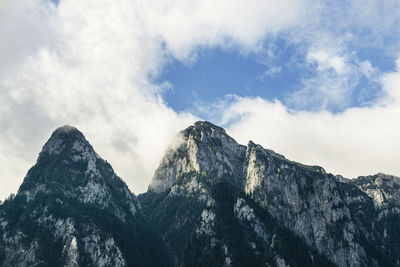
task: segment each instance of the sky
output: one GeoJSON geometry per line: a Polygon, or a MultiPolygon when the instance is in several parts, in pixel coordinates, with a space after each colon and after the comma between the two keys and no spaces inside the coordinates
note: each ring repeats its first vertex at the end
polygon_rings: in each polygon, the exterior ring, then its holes
{"type": "Polygon", "coordinates": [[[17,190],[28,170],[34,164],[43,145],[57,127],[68,124],[80,129],[99,154],[112,164],[117,174],[125,180],[132,191],[137,194],[145,191],[166,148],[176,134],[197,120],[207,120],[225,128],[230,135],[243,145],[252,140],[291,159],[306,164],[322,166],[329,172],[350,178],[381,172],[400,176],[400,2],[392,0],[315,1],[305,0],[220,0],[216,1],[164,0],[58,0],[0,0],[0,200],[17,190]]]}

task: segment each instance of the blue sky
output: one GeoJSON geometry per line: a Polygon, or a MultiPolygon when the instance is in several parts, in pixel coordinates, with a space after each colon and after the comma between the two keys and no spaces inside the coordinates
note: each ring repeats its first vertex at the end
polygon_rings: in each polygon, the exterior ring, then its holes
{"type": "MultiPolygon", "coordinates": [[[[259,97],[270,100],[278,99],[289,107],[295,109],[299,108],[287,100],[287,96],[302,87],[301,79],[315,75],[315,66],[309,66],[304,61],[305,55],[300,53],[298,47],[286,45],[284,40],[275,41],[274,60],[262,61],[259,54],[241,54],[234,50],[225,51],[219,48],[203,49],[197,52],[196,59],[192,61],[184,62],[174,59],[170,59],[159,76],[153,78],[154,82],[161,84],[165,82],[170,83],[171,87],[164,92],[164,99],[168,105],[178,112],[187,110],[196,113],[196,104],[211,103],[223,98],[227,95],[233,94],[243,97],[259,97]]],[[[379,97],[381,90],[380,85],[367,77],[361,77],[357,83],[352,87],[352,94],[348,105],[341,107],[327,107],[331,112],[341,112],[347,108],[364,106],[373,103],[375,99],[379,97]]],[[[360,61],[369,61],[376,70],[382,72],[387,72],[395,70],[395,58],[387,55],[385,49],[370,47],[353,47],[352,52],[360,61]]],[[[313,105],[300,107],[300,109],[313,110],[313,105]]]]}
{"type": "Polygon", "coordinates": [[[238,142],[245,144],[251,140],[301,163],[323,166],[329,172],[351,177],[379,172],[400,175],[400,141],[400,2],[396,0],[354,0],[350,1],[272,0],[151,0],[4,0],[0,6],[0,124],[2,129],[0,136],[0,197],[16,191],[27,171],[54,129],[65,124],[73,125],[82,131],[100,155],[111,163],[116,171],[136,194],[145,191],[164,152],[178,132],[197,120],[207,120],[224,127],[238,142]]]}
{"type": "Polygon", "coordinates": [[[170,82],[173,87],[165,92],[165,101],[174,109],[180,111],[193,108],[193,104],[200,102],[212,102],[229,94],[233,94],[241,96],[259,96],[268,99],[283,99],[286,91],[294,90],[295,85],[299,83],[300,73],[296,73],[294,69],[289,68],[285,63],[291,56],[282,51],[279,64],[280,69],[278,73],[265,74],[270,68],[266,65],[258,61],[256,55],[241,55],[234,51],[221,51],[221,49],[207,49],[199,53],[195,62],[181,62],[176,60],[172,60],[165,67],[161,76],[157,78],[157,82],[170,82]]]}

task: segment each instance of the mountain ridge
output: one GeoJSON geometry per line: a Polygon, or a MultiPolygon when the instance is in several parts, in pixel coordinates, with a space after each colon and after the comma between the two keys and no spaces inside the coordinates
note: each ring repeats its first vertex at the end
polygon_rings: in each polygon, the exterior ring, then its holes
{"type": "Polygon", "coordinates": [[[322,167],[304,165],[287,159],[282,155],[249,141],[246,146],[239,144],[222,128],[207,122],[199,121],[181,131],[167,149],[147,192],[136,197],[115,173],[111,166],[97,154],[81,132],[74,127],[66,125],[55,130],[39,154],[37,162],[28,172],[16,196],[5,201],[0,207],[0,266],[25,266],[30,265],[57,266],[282,266],[397,266],[400,262],[400,177],[378,174],[352,180],[326,173],[322,167]]]}
{"type": "MultiPolygon", "coordinates": [[[[303,239],[310,246],[316,248],[318,252],[325,255],[339,266],[356,266],[395,265],[397,260],[396,253],[400,253],[397,239],[391,241],[396,251],[392,255],[392,263],[388,262],[382,255],[386,253],[381,248],[385,245],[377,246],[371,245],[377,240],[384,243],[384,229],[374,235],[368,234],[366,228],[373,231],[372,226],[380,221],[373,221],[377,211],[371,211],[368,228],[360,218],[353,218],[354,214],[360,214],[365,221],[366,217],[351,206],[353,204],[344,186],[341,185],[338,177],[328,173],[320,166],[308,166],[287,159],[283,156],[271,150],[266,149],[249,141],[248,145],[244,146],[237,143],[218,127],[206,122],[196,122],[193,126],[187,127],[181,146],[169,149],[156,172],[148,191],[159,193],[171,188],[166,198],[176,195],[198,195],[199,201],[206,200],[209,195],[202,193],[217,180],[225,179],[243,191],[277,220],[281,224],[288,228],[303,239]],[[164,187],[160,190],[153,189],[168,176],[168,183],[161,183],[164,187]],[[167,172],[174,169],[173,176],[167,172]],[[239,151],[235,155],[230,151],[239,151]],[[365,240],[364,236],[368,236],[369,241],[365,240]],[[212,139],[218,137],[219,142],[212,139]],[[221,142],[225,139],[231,142],[221,142]],[[235,166],[235,172],[230,166],[235,166]],[[203,142],[199,144],[193,140],[203,142]]],[[[374,202],[374,192],[366,197],[363,190],[357,185],[350,182],[352,191],[356,190],[359,197],[365,197],[363,205],[367,206],[374,202]]],[[[396,207],[388,211],[395,217],[399,217],[399,213],[396,207]]],[[[395,199],[398,199],[394,191],[391,191],[395,199]]],[[[162,200],[159,205],[165,205],[162,200]]],[[[157,213],[157,217],[163,216],[157,213]]]]}

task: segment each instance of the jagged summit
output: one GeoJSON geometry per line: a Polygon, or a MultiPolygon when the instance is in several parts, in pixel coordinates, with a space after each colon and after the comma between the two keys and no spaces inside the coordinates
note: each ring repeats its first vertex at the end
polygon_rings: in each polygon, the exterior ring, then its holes
{"type": "Polygon", "coordinates": [[[77,128],[67,125],[55,129],[48,141],[44,145],[42,150],[39,155],[38,161],[47,158],[51,156],[59,155],[66,151],[72,154],[76,154],[79,152],[89,154],[95,154],[92,147],[81,132],[77,128]]]}
{"type": "Polygon", "coordinates": [[[246,147],[239,144],[225,132],[225,130],[209,122],[203,121],[199,121],[177,134],[180,141],[179,145],[171,145],[167,151],[154,175],[153,180],[149,187],[152,190],[158,192],[163,191],[170,187],[180,175],[194,171],[198,173],[205,172],[215,179],[224,178],[229,179],[240,187],[243,185],[243,178],[242,163],[245,157],[246,147]]]}
{"type": "Polygon", "coordinates": [[[198,141],[206,141],[209,137],[216,138],[226,138],[231,140],[234,141],[226,132],[224,129],[211,123],[207,121],[197,121],[193,125],[188,127],[184,130],[180,132],[180,135],[184,136],[185,138],[189,138],[190,136],[198,141]]]}
{"type": "Polygon", "coordinates": [[[39,154],[37,162],[28,172],[23,183],[20,187],[18,193],[26,196],[28,200],[34,199],[38,193],[53,194],[61,194],[69,198],[85,203],[90,203],[98,205],[102,208],[113,208],[117,216],[121,218],[136,214],[135,197],[129,190],[125,183],[115,174],[113,168],[97,154],[93,148],[83,135],[77,128],[67,125],[55,129],[39,154]]]}
{"type": "MultiPolygon", "coordinates": [[[[325,172],[322,167],[306,165],[287,159],[282,155],[249,141],[247,146],[240,145],[221,128],[208,122],[200,121],[182,131],[179,135],[181,140],[179,144],[169,148],[156,171],[147,196],[145,208],[158,224],[162,220],[171,220],[171,227],[161,228],[161,233],[175,248],[178,255],[182,252],[179,243],[175,243],[175,235],[184,230],[186,219],[184,210],[173,213],[169,210],[164,213],[163,209],[176,199],[186,198],[187,206],[194,210],[198,207],[203,207],[202,211],[192,216],[202,217],[200,225],[195,232],[198,238],[202,233],[210,237],[211,249],[219,238],[215,228],[218,215],[218,197],[225,196],[230,189],[218,190],[218,185],[226,184],[247,195],[278,222],[288,228],[301,238],[308,245],[315,248],[338,266],[391,266],[378,254],[382,253],[391,257],[390,261],[397,261],[398,250],[390,251],[385,250],[386,245],[381,245],[374,249],[371,244],[383,244],[390,243],[392,248],[396,248],[398,243],[398,219],[400,198],[398,192],[400,186],[393,177],[389,177],[382,174],[348,181],[325,172]]],[[[240,216],[242,209],[247,215],[251,211],[247,206],[245,198],[236,198],[233,206],[220,209],[237,212],[240,216]]],[[[249,223],[255,225],[258,230],[263,229],[261,218],[249,223]]],[[[261,240],[274,243],[273,239],[264,238],[263,231],[256,232],[261,240]]],[[[255,244],[252,249],[262,248],[262,244],[255,244]]],[[[289,265],[275,262],[276,267],[289,265]]],[[[293,258],[288,256],[283,263],[293,258]]],[[[246,220],[257,216],[249,215],[246,220]]],[[[226,256],[231,260],[229,253],[225,252],[226,256]]],[[[311,266],[304,262],[301,266],[311,266]]],[[[195,239],[194,243],[201,242],[195,239]]]]}
{"type": "Polygon", "coordinates": [[[80,131],[68,125],[56,129],[44,146],[36,164],[30,169],[16,196],[5,201],[0,207],[0,266],[161,266],[165,265],[180,266],[334,266],[397,266],[400,261],[400,178],[380,173],[351,180],[327,173],[320,167],[300,164],[250,141],[246,146],[240,145],[221,128],[208,122],[200,121],[179,133],[166,152],[147,192],[136,198],[107,162],[100,158],[80,131]]]}
{"type": "Polygon", "coordinates": [[[197,121],[196,123],[195,121],[193,128],[201,131],[205,131],[216,130],[221,132],[222,133],[226,134],[225,129],[223,129],[223,128],[211,123],[207,121],[197,121]]]}

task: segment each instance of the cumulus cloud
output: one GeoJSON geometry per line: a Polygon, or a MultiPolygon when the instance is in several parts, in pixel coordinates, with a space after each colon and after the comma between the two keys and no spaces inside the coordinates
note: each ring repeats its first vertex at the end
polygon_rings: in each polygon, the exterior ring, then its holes
{"type": "Polygon", "coordinates": [[[358,95],[358,101],[364,104],[369,104],[372,92],[379,88],[378,78],[381,74],[379,69],[367,59],[381,57],[394,60],[399,56],[400,46],[400,20],[399,13],[393,10],[399,10],[399,2],[394,0],[380,1],[373,0],[367,1],[357,1],[319,1],[313,5],[314,10],[311,16],[294,30],[289,32],[286,41],[297,48],[298,52],[292,66],[302,73],[302,79],[292,94],[288,94],[284,102],[285,104],[298,109],[306,109],[319,110],[324,109],[342,111],[351,106],[355,91],[358,95]]]}
{"type": "MultiPolygon", "coordinates": [[[[176,133],[198,118],[189,112],[177,113],[163,102],[162,91],[174,85],[154,85],[149,77],[157,77],[169,59],[195,62],[199,48],[217,47],[272,60],[276,38],[285,38],[288,42],[297,46],[304,65],[313,74],[304,78],[299,89],[289,99],[297,99],[297,112],[278,101],[273,102],[258,98],[240,98],[232,96],[221,102],[197,106],[207,117],[223,116],[219,121],[229,126],[229,132],[245,144],[249,138],[299,161],[326,166],[329,171],[340,172],[348,176],[383,171],[400,174],[397,164],[399,127],[399,72],[382,74],[368,61],[358,59],[350,47],[356,43],[374,45],[379,48],[389,47],[388,54],[393,56],[398,49],[398,42],[392,38],[387,42],[390,33],[398,32],[399,16],[395,16],[393,10],[399,10],[397,1],[346,1],[346,5],[335,5],[304,0],[267,1],[263,0],[210,1],[168,0],[151,1],[139,0],[61,0],[57,6],[48,0],[5,0],[0,2],[0,150],[0,199],[16,190],[52,130],[63,124],[72,124],[82,131],[102,157],[108,160],[136,194],[145,190],[164,151],[176,133]],[[323,109],[347,101],[349,93],[361,76],[380,82],[385,94],[378,102],[367,107],[347,109],[336,115],[323,109]],[[302,107],[317,102],[325,103],[312,112],[301,111],[302,107]],[[318,96],[310,103],[311,96],[318,96]]],[[[274,61],[265,75],[274,75],[283,69],[274,61]]]]}
{"type": "Polygon", "coordinates": [[[151,83],[149,77],[157,76],[167,60],[172,57],[182,61],[191,60],[196,57],[196,48],[201,47],[223,46],[238,47],[238,51],[255,50],[266,36],[286,29],[297,23],[306,13],[304,1],[282,1],[278,4],[273,1],[202,1],[198,2],[179,0],[175,1],[107,0],[61,0],[57,6],[46,0],[6,0],[1,2],[0,13],[0,124],[2,128],[0,142],[1,181],[0,194],[1,198],[17,189],[29,167],[33,164],[41,147],[54,129],[62,124],[70,124],[80,128],[102,157],[109,161],[134,192],[144,192],[167,145],[176,133],[193,122],[197,117],[188,113],[177,113],[166,105],[161,98],[163,88],[151,83]]]}
{"type": "MultiPolygon", "coordinates": [[[[308,50],[305,56],[304,66],[309,69],[312,74],[302,78],[299,89],[287,96],[285,102],[299,109],[307,108],[314,110],[328,109],[329,110],[343,110],[352,105],[352,94],[359,84],[362,78],[366,78],[371,83],[377,82],[377,77],[380,74],[378,69],[372,67],[371,63],[367,60],[361,60],[356,56],[339,45],[337,47],[330,45],[325,42],[312,45],[308,50]]],[[[332,39],[329,43],[334,43],[332,39]]]]}
{"type": "Polygon", "coordinates": [[[324,110],[316,112],[290,110],[279,101],[272,102],[259,98],[233,98],[228,106],[224,105],[224,115],[220,122],[229,126],[229,133],[242,143],[247,143],[250,137],[254,141],[285,155],[290,159],[313,165],[319,165],[325,167],[327,171],[353,178],[362,175],[366,175],[383,172],[400,175],[400,166],[397,161],[400,156],[400,144],[397,140],[400,135],[400,75],[398,62],[396,71],[382,75],[380,82],[385,93],[375,104],[368,107],[350,108],[340,113],[334,113],[324,110]]]}
{"type": "Polygon", "coordinates": [[[243,53],[260,49],[264,38],[288,29],[302,22],[304,17],[310,12],[309,1],[305,0],[296,1],[290,0],[279,1],[251,0],[241,0],[231,1],[227,0],[213,1],[208,0],[204,1],[176,0],[162,1],[152,1],[152,3],[142,0],[144,19],[149,23],[149,27],[161,38],[172,55],[178,59],[183,60],[191,59],[196,48],[200,46],[206,47],[219,46],[225,47],[238,46],[243,53]]]}

